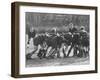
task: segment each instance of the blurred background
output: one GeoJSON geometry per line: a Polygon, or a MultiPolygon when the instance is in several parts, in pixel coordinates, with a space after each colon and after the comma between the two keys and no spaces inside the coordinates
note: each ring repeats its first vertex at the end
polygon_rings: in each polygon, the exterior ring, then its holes
{"type": "Polygon", "coordinates": [[[69,24],[73,24],[73,26],[77,27],[78,30],[81,26],[84,26],[87,32],[88,31],[89,33],[89,20],[90,22],[89,17],[91,16],[87,15],[83,15],[69,14],[62,14],[48,13],[40,13],[30,12],[26,12],[26,16],[25,14],[26,20],[26,35],[27,33],[31,27],[32,27],[38,31],[36,32],[42,33],[46,31],[52,30],[50,29],[54,27],[57,28],[58,32],[63,32],[61,31],[65,32],[63,31],[68,31],[71,25],[69,24]]]}

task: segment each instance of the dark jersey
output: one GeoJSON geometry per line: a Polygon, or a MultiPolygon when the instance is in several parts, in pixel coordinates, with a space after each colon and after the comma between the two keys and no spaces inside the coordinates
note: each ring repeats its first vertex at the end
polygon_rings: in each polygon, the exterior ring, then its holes
{"type": "Polygon", "coordinates": [[[80,32],[80,41],[83,46],[88,46],[89,44],[89,38],[88,33],[84,31],[85,32],[80,32]]]}
{"type": "Polygon", "coordinates": [[[34,31],[32,32],[28,32],[29,39],[32,38],[34,38],[36,34],[36,32],[34,31]]]}
{"type": "Polygon", "coordinates": [[[77,31],[77,28],[74,27],[74,28],[71,29],[70,27],[69,32],[73,33],[77,31]]]}
{"type": "Polygon", "coordinates": [[[66,34],[68,33],[64,34],[65,42],[67,45],[70,45],[72,41],[72,34],[68,34],[70,33],[66,34]]]}
{"type": "Polygon", "coordinates": [[[80,37],[79,33],[75,33],[73,34],[72,43],[75,44],[79,44],[79,41],[80,37]]]}

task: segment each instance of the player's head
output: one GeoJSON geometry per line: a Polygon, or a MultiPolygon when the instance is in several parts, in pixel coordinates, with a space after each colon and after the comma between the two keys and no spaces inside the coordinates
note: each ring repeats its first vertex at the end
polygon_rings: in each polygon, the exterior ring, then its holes
{"type": "Polygon", "coordinates": [[[56,31],[58,30],[54,27],[55,28],[52,28],[51,32],[54,33],[58,32],[56,31]]]}
{"type": "Polygon", "coordinates": [[[70,22],[69,27],[72,28],[74,27],[72,22],[71,24],[70,22]]]}
{"type": "Polygon", "coordinates": [[[85,28],[86,27],[82,26],[81,25],[80,30],[85,30],[85,28]]]}

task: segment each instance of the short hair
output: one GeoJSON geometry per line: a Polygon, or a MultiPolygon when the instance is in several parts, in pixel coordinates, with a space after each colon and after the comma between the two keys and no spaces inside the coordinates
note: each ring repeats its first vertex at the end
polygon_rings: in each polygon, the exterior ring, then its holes
{"type": "Polygon", "coordinates": [[[83,26],[81,26],[80,30],[85,30],[85,27],[83,26]]]}

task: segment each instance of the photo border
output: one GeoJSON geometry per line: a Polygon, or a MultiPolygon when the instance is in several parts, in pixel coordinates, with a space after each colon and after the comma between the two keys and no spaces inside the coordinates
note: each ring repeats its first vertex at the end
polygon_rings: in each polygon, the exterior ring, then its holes
{"type": "Polygon", "coordinates": [[[69,5],[55,4],[51,4],[37,3],[21,2],[13,2],[11,5],[11,17],[12,15],[11,20],[11,76],[17,78],[30,77],[34,77],[49,76],[64,75],[80,74],[93,73],[97,73],[98,69],[97,71],[97,55],[98,57],[97,52],[97,48],[98,50],[97,43],[98,45],[97,40],[98,39],[97,36],[98,36],[97,31],[98,30],[97,27],[97,13],[98,11],[96,6],[89,6],[73,5],[69,5]],[[95,12],[95,70],[83,71],[66,72],[64,72],[50,73],[34,74],[25,74],[21,75],[19,74],[20,70],[20,68],[19,65],[20,67],[19,61],[20,63],[19,56],[20,58],[19,53],[19,49],[20,51],[19,46],[20,40],[19,38],[20,32],[19,28],[20,30],[19,26],[20,22],[19,17],[20,16],[19,12],[20,6],[32,6],[47,7],[51,7],[64,8],[79,9],[83,9],[94,10],[95,12]]]}

